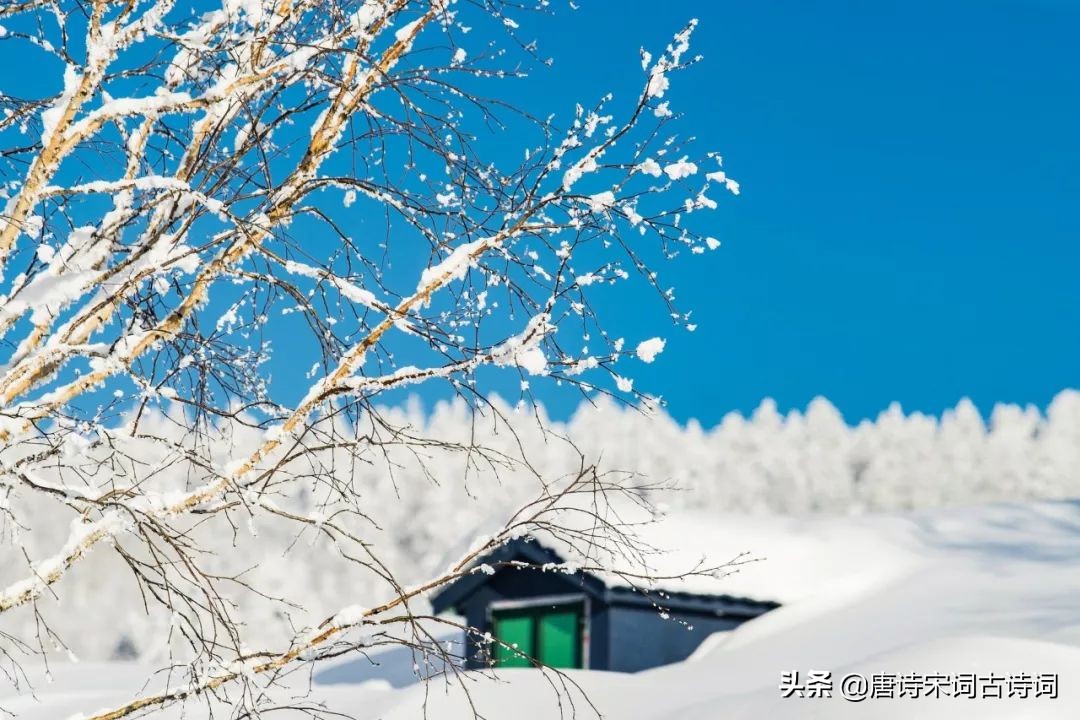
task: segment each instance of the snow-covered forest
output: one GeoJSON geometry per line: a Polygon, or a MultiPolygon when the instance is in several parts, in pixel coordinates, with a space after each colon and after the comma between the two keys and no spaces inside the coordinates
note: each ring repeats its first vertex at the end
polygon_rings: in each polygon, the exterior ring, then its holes
{"type": "MultiPolygon", "coordinates": [[[[386,561],[408,583],[440,569],[446,549],[459,545],[490,520],[512,511],[535,490],[535,476],[561,476],[587,461],[600,461],[668,487],[652,492],[658,504],[713,513],[847,514],[993,501],[1080,497],[1080,392],[1064,391],[1043,411],[1003,404],[994,408],[987,424],[971,403],[963,402],[939,418],[888,408],[875,421],[849,426],[827,400],[818,398],[804,411],[781,415],[769,400],[748,418],[733,412],[714,428],[678,424],[663,412],[648,412],[607,401],[584,405],[566,422],[547,421],[541,408],[514,408],[495,398],[493,411],[477,417],[463,401],[438,404],[428,412],[416,401],[380,411],[392,424],[456,447],[472,435],[492,456],[527,457],[530,464],[489,465],[435,445],[417,454],[405,446],[370,463],[352,464],[324,455],[316,459],[361,488],[366,513],[380,522],[368,535],[386,561]]],[[[125,585],[127,569],[102,554],[69,575],[63,611],[49,618],[77,656],[86,659],[132,658],[159,659],[168,646],[169,614],[144,608],[137,593],[114,595],[107,589],[125,585]],[[87,628],[82,619],[87,615],[110,619],[87,628]]],[[[289,587],[295,601],[317,606],[323,596],[350,597],[361,603],[374,601],[383,589],[370,574],[353,572],[313,534],[262,518],[240,523],[214,567],[236,571],[250,568],[259,588],[289,587]]],[[[253,636],[268,643],[291,632],[289,613],[246,594],[239,598],[239,614],[256,630],[253,636]]],[[[41,505],[28,520],[35,542],[47,547],[61,541],[71,517],[57,518],[54,505],[41,505]]],[[[241,455],[259,443],[261,433],[237,424],[216,434],[212,455],[224,458],[241,455]]],[[[322,500],[306,493],[289,498],[296,510],[317,517],[322,500]]],[[[176,433],[179,426],[161,414],[148,422],[156,435],[176,433]]],[[[27,616],[23,633],[32,630],[33,618],[27,616]]]]}
{"type": "MultiPolygon", "coordinates": [[[[990,409],[987,421],[967,399],[938,417],[921,413],[906,413],[895,403],[873,420],[850,425],[826,398],[817,398],[804,410],[781,414],[772,400],[765,400],[750,416],[730,412],[716,427],[705,428],[694,420],[682,426],[663,412],[636,409],[602,398],[593,404],[583,403],[567,422],[549,421],[541,409],[522,409],[499,403],[501,417],[511,419],[512,434],[501,421],[475,419],[463,402],[442,403],[426,414],[417,403],[390,410],[402,423],[421,428],[429,435],[459,441],[474,431],[486,435],[485,441],[508,452],[519,443],[540,473],[568,473],[579,461],[578,452],[588,461],[635,473],[666,486],[657,496],[664,505],[732,513],[738,511],[780,513],[891,511],[1008,500],[1080,497],[1080,392],[1066,389],[1045,408],[1000,404],[990,409]],[[552,439],[553,434],[573,443],[552,439]]],[[[454,480],[470,473],[461,462],[440,461],[424,471],[403,457],[395,472],[402,487],[429,487],[432,492],[468,492],[454,480]]],[[[374,467],[358,472],[382,473],[374,467]]]]}

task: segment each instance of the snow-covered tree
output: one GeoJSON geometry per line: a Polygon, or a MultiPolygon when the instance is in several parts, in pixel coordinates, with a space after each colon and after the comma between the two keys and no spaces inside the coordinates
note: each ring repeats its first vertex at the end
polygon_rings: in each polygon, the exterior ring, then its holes
{"type": "MultiPolygon", "coordinates": [[[[0,375],[0,508],[4,537],[0,617],[34,632],[0,637],[6,658],[66,647],[56,618],[102,609],[102,599],[69,596],[75,586],[168,622],[131,627],[124,649],[159,642],[175,672],[168,689],[92,718],[119,718],[213,695],[238,718],[271,702],[263,690],[296,664],[385,642],[407,642],[422,652],[443,652],[419,622],[425,593],[459,576],[477,554],[540,526],[573,542],[613,542],[633,556],[634,539],[601,502],[614,494],[644,500],[640,482],[579,460],[550,474],[515,442],[492,442],[506,411],[487,399],[492,384],[513,376],[525,402],[540,382],[636,399],[627,361],[653,361],[665,342],[650,332],[626,339],[607,332],[594,299],[623,285],[653,294],[677,324],[685,323],[654,267],[674,254],[703,254],[719,243],[694,229],[722,192],[738,192],[714,152],[699,152],[679,135],[666,92],[687,65],[692,23],[656,55],[641,51],[638,94],[565,108],[543,100],[517,107],[502,88],[541,63],[527,29],[530,12],[547,12],[547,2],[423,0],[18,0],[0,5],[0,45],[32,70],[36,92],[28,95],[23,73],[5,71],[0,78],[0,328],[5,350],[0,375]],[[477,497],[500,498],[499,478],[513,472],[515,506],[493,530],[466,553],[406,584],[391,549],[372,538],[385,523],[424,526],[451,510],[408,495],[392,514],[396,468],[413,462],[477,497]],[[418,384],[441,384],[466,401],[465,428],[438,437],[384,407],[418,384]],[[270,643],[258,614],[241,612],[254,596],[286,632],[270,643]],[[282,354],[311,364],[309,372],[272,377],[282,354]],[[346,579],[367,573],[372,597],[358,606],[346,579]],[[307,556],[320,558],[315,588],[296,583],[307,556]],[[581,515],[604,531],[581,533],[581,515]]],[[[402,541],[426,543],[431,535],[395,527],[402,541]]]]}

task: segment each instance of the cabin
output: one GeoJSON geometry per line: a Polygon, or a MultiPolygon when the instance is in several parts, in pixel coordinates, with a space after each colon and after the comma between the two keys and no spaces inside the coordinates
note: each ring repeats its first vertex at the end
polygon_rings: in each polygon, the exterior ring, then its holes
{"type": "Polygon", "coordinates": [[[534,661],[553,668],[580,668],[624,672],[635,672],[687,659],[709,634],[730,630],[779,606],[775,601],[664,589],[644,593],[614,579],[579,571],[575,573],[545,571],[542,566],[566,562],[555,549],[534,538],[520,538],[477,560],[472,567],[482,570],[459,578],[430,598],[435,613],[452,611],[464,617],[467,626],[479,631],[467,643],[465,663],[467,668],[502,667],[534,667],[534,661]],[[484,642],[485,632],[500,642],[484,642]]]}

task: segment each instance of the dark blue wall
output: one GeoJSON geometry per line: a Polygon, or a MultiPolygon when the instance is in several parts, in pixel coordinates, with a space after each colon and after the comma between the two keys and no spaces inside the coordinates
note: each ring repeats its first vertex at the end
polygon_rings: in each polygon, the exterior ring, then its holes
{"type": "MultiPolygon", "coordinates": [[[[589,595],[588,666],[593,669],[634,672],[682,660],[689,656],[710,633],[735,628],[743,619],[719,616],[714,611],[672,610],[668,619],[664,619],[658,610],[635,595],[618,599],[611,605],[599,597],[596,587],[585,588],[586,579],[561,573],[548,573],[533,569],[510,569],[500,570],[480,584],[458,607],[470,627],[479,629],[481,633],[492,631],[488,610],[491,603],[508,600],[530,600],[549,595],[582,594],[589,595]]],[[[467,650],[467,668],[486,666],[486,651],[482,642],[474,637],[467,650]]]]}
{"type": "Polygon", "coordinates": [[[650,606],[628,605],[611,605],[606,610],[606,622],[609,641],[607,661],[603,669],[621,672],[634,672],[683,660],[691,654],[707,636],[715,632],[734,629],[743,620],[721,617],[713,613],[671,612],[668,619],[664,619],[656,608],[650,606]]]}

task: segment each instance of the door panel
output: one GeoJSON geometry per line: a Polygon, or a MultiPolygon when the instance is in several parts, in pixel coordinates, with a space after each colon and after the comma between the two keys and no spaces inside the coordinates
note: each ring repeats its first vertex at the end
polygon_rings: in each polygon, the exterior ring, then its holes
{"type": "Polygon", "coordinates": [[[539,635],[540,659],[545,665],[555,668],[572,668],[581,667],[578,659],[580,644],[579,621],[580,615],[576,609],[557,609],[543,613],[539,619],[539,635]]]}
{"type": "Polygon", "coordinates": [[[496,665],[503,667],[532,667],[533,664],[529,658],[535,655],[534,641],[535,629],[535,620],[530,613],[515,612],[495,614],[495,636],[500,642],[495,645],[495,657],[496,665]],[[504,645],[516,646],[516,650],[512,648],[504,645]]]}

